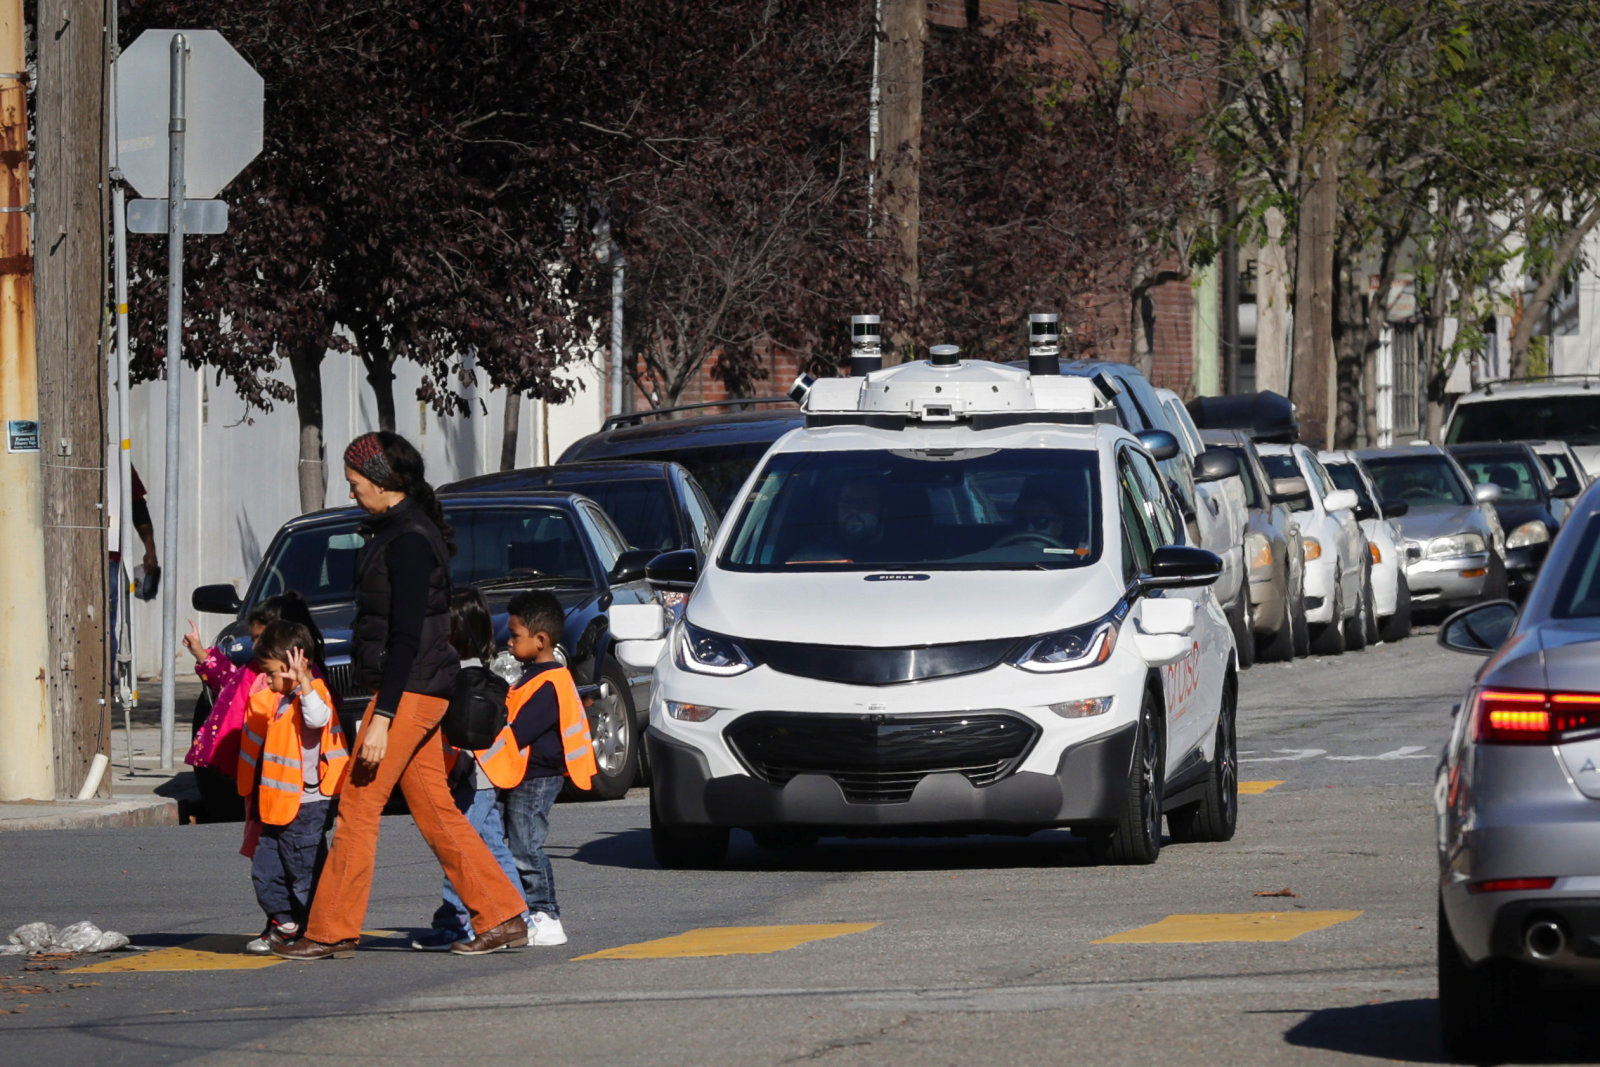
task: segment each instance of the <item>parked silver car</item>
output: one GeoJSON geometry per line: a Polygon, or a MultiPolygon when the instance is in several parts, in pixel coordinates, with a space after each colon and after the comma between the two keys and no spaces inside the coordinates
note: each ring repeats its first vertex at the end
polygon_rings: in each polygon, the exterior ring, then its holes
{"type": "Polygon", "coordinates": [[[1407,514],[1399,518],[1407,582],[1415,610],[1459,607],[1483,599],[1494,599],[1506,596],[1505,535],[1492,505],[1501,492],[1494,484],[1473,486],[1455,459],[1442,448],[1424,443],[1383,450],[1360,451],[1356,454],[1367,468],[1384,502],[1395,500],[1408,504],[1407,514]]]}
{"type": "Polygon", "coordinates": [[[1441,626],[1439,641],[1450,649],[1489,655],[1457,712],[1435,785],[1439,871],[1438,969],[1440,1019],[1445,1047],[1455,1057],[1486,1063],[1526,1049],[1527,1029],[1544,1021],[1550,1004],[1549,986],[1585,977],[1600,978],[1600,489],[1591,488],[1576,503],[1520,613],[1510,601],[1485,602],[1454,614],[1441,626]]]}

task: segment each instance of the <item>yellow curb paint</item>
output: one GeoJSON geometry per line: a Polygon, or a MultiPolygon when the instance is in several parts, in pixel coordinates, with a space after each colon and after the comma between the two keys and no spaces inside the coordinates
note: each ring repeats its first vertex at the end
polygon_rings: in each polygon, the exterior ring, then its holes
{"type": "Polygon", "coordinates": [[[1267,792],[1283,784],[1283,779],[1273,781],[1238,781],[1238,794],[1243,795],[1259,795],[1267,792]]]}
{"type": "Polygon", "coordinates": [[[1251,941],[1288,941],[1306,933],[1331,927],[1358,917],[1364,912],[1339,910],[1297,911],[1172,915],[1155,923],[1097,940],[1096,944],[1191,943],[1251,941]]]}
{"type": "Polygon", "coordinates": [[[116,956],[110,959],[63,972],[69,973],[171,972],[175,971],[248,970],[273,966],[285,962],[273,956],[246,955],[243,950],[254,935],[236,935],[215,934],[204,936],[177,946],[116,956]]]}
{"type": "Polygon", "coordinates": [[[603,950],[573,958],[577,960],[598,959],[651,959],[765,954],[790,949],[807,943],[870,930],[881,924],[877,922],[697,928],[675,936],[603,950]]]}

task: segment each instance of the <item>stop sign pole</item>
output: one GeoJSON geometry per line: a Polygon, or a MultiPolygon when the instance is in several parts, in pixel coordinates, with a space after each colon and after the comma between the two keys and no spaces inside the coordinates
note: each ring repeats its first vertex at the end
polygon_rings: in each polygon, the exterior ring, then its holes
{"type": "Polygon", "coordinates": [[[173,769],[175,722],[175,662],[177,651],[177,588],[176,573],[179,515],[179,462],[182,354],[184,174],[186,121],[185,81],[189,48],[185,34],[175,32],[170,41],[170,88],[168,134],[168,292],[166,374],[166,434],[165,451],[163,555],[173,572],[162,588],[162,679],[160,719],[160,760],[163,771],[173,769]]]}

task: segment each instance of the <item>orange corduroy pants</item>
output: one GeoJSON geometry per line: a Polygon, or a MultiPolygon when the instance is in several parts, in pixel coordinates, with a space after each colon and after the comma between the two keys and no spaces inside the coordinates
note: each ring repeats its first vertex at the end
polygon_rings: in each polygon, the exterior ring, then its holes
{"type": "MultiPolygon", "coordinates": [[[[372,885],[381,814],[396,785],[400,787],[419,830],[468,909],[473,929],[481,933],[522,913],[525,906],[520,890],[511,884],[481,838],[454,803],[447,782],[439,726],[447,705],[447,700],[405,692],[388,730],[386,753],[374,772],[354,759],[341,794],[333,842],[317,885],[306,932],[310,939],[327,944],[358,937],[366,914],[372,885]]],[[[351,756],[356,756],[374,714],[375,700],[368,705],[351,756]]]]}

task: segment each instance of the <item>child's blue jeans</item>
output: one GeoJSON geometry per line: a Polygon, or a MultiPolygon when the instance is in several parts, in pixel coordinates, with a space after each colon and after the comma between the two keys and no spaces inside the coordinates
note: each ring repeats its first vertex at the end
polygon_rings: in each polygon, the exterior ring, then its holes
{"type": "MultiPolygon", "coordinates": [[[[472,774],[452,783],[452,794],[459,809],[482,838],[509,881],[514,885],[518,884],[518,870],[507,842],[507,834],[502,818],[496,788],[475,789],[476,775],[472,774]]],[[[435,913],[432,922],[432,928],[462,930],[469,939],[474,936],[466,907],[447,877],[443,883],[443,901],[435,913]]]]}
{"type": "Polygon", "coordinates": [[[326,800],[311,802],[303,801],[294,819],[285,826],[263,826],[252,861],[251,875],[258,902],[269,919],[303,924],[308,917],[315,879],[327,854],[327,832],[333,821],[334,804],[326,800]]]}
{"type": "Polygon", "coordinates": [[[529,912],[543,912],[559,920],[560,914],[556,901],[552,868],[544,848],[548,832],[549,814],[565,780],[562,776],[526,778],[517,788],[505,792],[505,824],[512,854],[529,912]]]}

